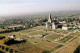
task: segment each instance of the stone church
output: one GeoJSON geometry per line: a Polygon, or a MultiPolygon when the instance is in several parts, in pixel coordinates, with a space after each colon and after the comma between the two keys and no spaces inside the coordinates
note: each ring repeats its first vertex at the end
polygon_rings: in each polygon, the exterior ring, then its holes
{"type": "Polygon", "coordinates": [[[55,29],[60,28],[64,30],[68,30],[69,28],[70,27],[66,24],[63,24],[59,23],[59,21],[54,18],[52,21],[51,14],[49,14],[48,22],[46,22],[46,29],[49,29],[47,28],[51,29],[55,29]]]}
{"type": "Polygon", "coordinates": [[[52,20],[51,15],[50,13],[49,15],[48,22],[46,24],[46,29],[50,28],[53,29],[57,29],[58,28],[58,24],[60,24],[56,21],[58,20],[53,19],[55,20],[52,20]]]}

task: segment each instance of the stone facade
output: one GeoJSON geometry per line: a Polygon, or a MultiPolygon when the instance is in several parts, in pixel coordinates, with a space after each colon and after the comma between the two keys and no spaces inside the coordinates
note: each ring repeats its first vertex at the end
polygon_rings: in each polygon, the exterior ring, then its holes
{"type": "Polygon", "coordinates": [[[46,29],[50,28],[51,29],[56,29],[57,28],[57,24],[56,20],[52,20],[51,15],[50,13],[49,15],[48,22],[46,24],[46,29]]]}
{"type": "Polygon", "coordinates": [[[53,21],[52,25],[52,29],[57,29],[57,26],[53,21]]]}

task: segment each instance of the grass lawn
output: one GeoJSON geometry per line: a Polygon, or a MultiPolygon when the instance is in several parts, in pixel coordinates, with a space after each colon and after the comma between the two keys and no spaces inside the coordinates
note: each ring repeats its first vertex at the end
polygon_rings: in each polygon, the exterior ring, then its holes
{"type": "Polygon", "coordinates": [[[51,51],[52,49],[52,48],[44,46],[45,45],[38,44],[34,44],[32,45],[42,49],[46,51],[51,51]]]}
{"type": "Polygon", "coordinates": [[[43,34],[45,32],[43,31],[33,31],[35,32],[30,32],[26,34],[28,35],[34,35],[43,34]]]}
{"type": "Polygon", "coordinates": [[[14,44],[9,46],[9,47],[14,49],[15,50],[19,52],[17,53],[42,53],[44,50],[34,46],[28,43],[23,43],[19,44],[14,44]]]}
{"type": "Polygon", "coordinates": [[[54,40],[57,38],[61,37],[62,35],[57,34],[53,33],[49,35],[45,38],[45,39],[53,41],[54,40]]]}
{"type": "Polygon", "coordinates": [[[37,37],[38,38],[32,38],[34,39],[28,38],[27,39],[28,41],[32,43],[38,42],[37,43],[41,42],[42,39],[37,37]]]}
{"type": "Polygon", "coordinates": [[[33,29],[44,29],[46,27],[44,26],[36,26],[38,27],[33,27],[33,29]]]}
{"type": "Polygon", "coordinates": [[[51,52],[56,50],[57,49],[58,49],[63,46],[63,45],[55,43],[44,41],[43,41],[38,44],[34,44],[34,46],[35,46],[42,49],[46,51],[51,51],[51,52]]]}
{"type": "Polygon", "coordinates": [[[34,44],[34,46],[38,47],[44,50],[51,51],[55,50],[57,46],[58,49],[59,44],[54,43],[45,41],[43,41],[37,44],[34,44]]]}
{"type": "Polygon", "coordinates": [[[22,33],[27,33],[35,31],[34,29],[25,29],[27,30],[18,31],[22,33]]]}
{"type": "Polygon", "coordinates": [[[43,45],[52,49],[59,45],[59,44],[54,43],[45,41],[43,41],[38,44],[43,45]]]}
{"type": "Polygon", "coordinates": [[[35,27],[28,29],[20,31],[18,32],[28,35],[35,35],[42,34],[46,31],[43,30],[43,26],[38,26],[36,27],[35,27]]]}

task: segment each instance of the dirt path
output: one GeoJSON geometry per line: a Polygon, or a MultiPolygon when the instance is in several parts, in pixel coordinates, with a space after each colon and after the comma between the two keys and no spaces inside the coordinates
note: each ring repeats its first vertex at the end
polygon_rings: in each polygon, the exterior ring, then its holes
{"type": "Polygon", "coordinates": [[[55,43],[63,45],[67,45],[62,43],[57,42],[52,42],[55,43]]]}

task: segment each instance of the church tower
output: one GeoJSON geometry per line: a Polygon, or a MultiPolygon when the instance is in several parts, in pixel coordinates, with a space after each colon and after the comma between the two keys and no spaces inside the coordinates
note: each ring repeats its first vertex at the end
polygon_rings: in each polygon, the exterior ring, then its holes
{"type": "Polygon", "coordinates": [[[50,22],[52,22],[51,14],[49,14],[48,22],[52,23],[50,22]]]}
{"type": "Polygon", "coordinates": [[[51,14],[49,14],[48,22],[46,24],[46,28],[52,28],[52,24],[50,23],[52,23],[51,14]]]}
{"type": "Polygon", "coordinates": [[[58,27],[58,23],[56,19],[54,17],[54,21],[53,19],[52,21],[51,14],[49,14],[48,22],[46,22],[46,29],[50,28],[51,29],[57,29],[58,27]]]}

